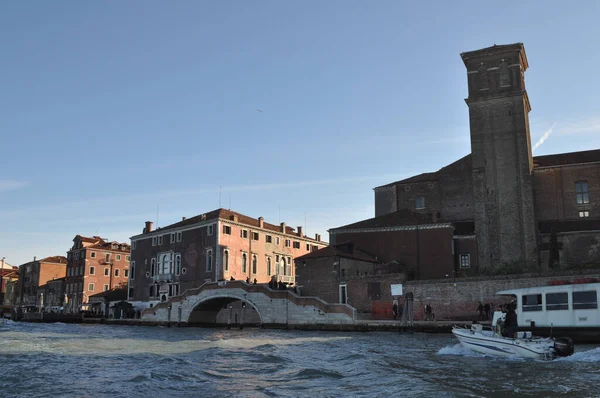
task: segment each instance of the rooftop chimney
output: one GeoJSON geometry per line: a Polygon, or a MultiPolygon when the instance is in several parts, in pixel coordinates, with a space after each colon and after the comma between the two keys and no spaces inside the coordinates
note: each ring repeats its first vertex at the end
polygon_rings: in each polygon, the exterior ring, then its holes
{"type": "Polygon", "coordinates": [[[321,238],[320,234],[315,234],[315,240],[320,242],[321,238]]]}
{"type": "Polygon", "coordinates": [[[259,228],[264,228],[264,219],[263,217],[259,217],[258,220],[258,224],[259,228]]]}
{"type": "Polygon", "coordinates": [[[145,229],[145,233],[149,233],[152,232],[153,228],[153,222],[149,221],[146,221],[145,224],[146,225],[145,229]]]}
{"type": "Polygon", "coordinates": [[[286,224],[285,222],[281,222],[280,226],[281,232],[285,234],[286,232],[286,224]]]}
{"type": "Polygon", "coordinates": [[[1,268],[4,269],[5,263],[5,257],[2,257],[2,264],[1,268]]]}
{"type": "Polygon", "coordinates": [[[230,216],[230,220],[234,221],[235,222],[239,221],[238,220],[238,216],[234,214],[233,214],[231,215],[230,216]]]}
{"type": "Polygon", "coordinates": [[[304,236],[303,235],[303,231],[302,226],[298,226],[297,229],[297,235],[300,237],[304,236]]]}
{"type": "Polygon", "coordinates": [[[182,221],[185,221],[186,219],[185,215],[183,218],[182,216],[182,221]]]}

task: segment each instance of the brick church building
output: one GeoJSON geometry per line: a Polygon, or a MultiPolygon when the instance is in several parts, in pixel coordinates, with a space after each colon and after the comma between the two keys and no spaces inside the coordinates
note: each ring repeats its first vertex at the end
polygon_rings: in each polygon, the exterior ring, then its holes
{"type": "Polygon", "coordinates": [[[330,244],[352,241],[354,245],[385,263],[398,262],[416,279],[529,272],[599,266],[600,260],[600,150],[594,150],[533,157],[528,116],[531,109],[525,85],[525,72],[529,65],[522,43],[495,46],[460,54],[467,70],[471,149],[470,154],[437,171],[425,173],[375,188],[375,218],[330,230],[330,244]]]}

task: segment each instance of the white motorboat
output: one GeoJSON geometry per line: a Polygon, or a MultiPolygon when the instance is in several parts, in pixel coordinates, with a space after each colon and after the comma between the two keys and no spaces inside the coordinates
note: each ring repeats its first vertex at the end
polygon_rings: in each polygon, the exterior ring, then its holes
{"type": "MultiPolygon", "coordinates": [[[[531,332],[517,332],[517,338],[504,337],[500,332],[500,324],[493,322],[497,326],[493,328],[484,326],[480,324],[473,324],[470,328],[454,326],[452,332],[458,339],[464,347],[473,351],[488,355],[507,357],[515,356],[525,358],[544,360],[550,360],[560,357],[568,356],[574,353],[574,345],[571,339],[567,338],[545,338],[532,336],[531,332]]],[[[501,319],[501,317],[495,314],[494,320],[501,319]]]]}

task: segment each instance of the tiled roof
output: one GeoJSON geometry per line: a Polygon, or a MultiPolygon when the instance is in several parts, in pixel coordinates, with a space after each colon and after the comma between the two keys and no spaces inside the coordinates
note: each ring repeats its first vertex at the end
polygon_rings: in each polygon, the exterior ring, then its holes
{"type": "Polygon", "coordinates": [[[540,221],[538,225],[540,233],[551,233],[554,229],[554,232],[559,233],[564,232],[583,231],[587,231],[600,230],[600,218],[587,218],[585,219],[574,220],[554,221],[540,221]]]}
{"type": "Polygon", "coordinates": [[[40,264],[42,262],[55,263],[66,264],[67,262],[67,258],[63,256],[51,256],[39,260],[40,264]]]}
{"type": "Polygon", "coordinates": [[[129,253],[130,251],[130,245],[126,244],[127,243],[109,242],[104,242],[103,240],[103,242],[86,247],[86,249],[97,249],[109,251],[113,251],[129,253]],[[113,250],[112,245],[113,243],[117,244],[117,248],[113,250]]]}
{"type": "Polygon", "coordinates": [[[562,165],[585,163],[596,162],[600,162],[600,150],[587,150],[589,151],[584,151],[547,155],[534,157],[533,159],[535,167],[561,166],[562,165]]]}
{"type": "Polygon", "coordinates": [[[402,226],[407,226],[429,224],[434,224],[433,219],[430,215],[418,213],[407,209],[402,209],[398,211],[380,216],[331,229],[329,231],[338,231],[348,229],[378,228],[402,226]]]}
{"type": "Polygon", "coordinates": [[[378,263],[377,259],[358,248],[351,242],[347,242],[335,245],[331,245],[296,258],[295,261],[302,260],[336,256],[348,258],[367,262],[378,263]]]}
{"type": "Polygon", "coordinates": [[[452,224],[454,225],[455,229],[454,231],[454,235],[471,235],[475,233],[475,225],[474,221],[460,221],[458,222],[453,222],[452,224]]]}
{"type": "Polygon", "coordinates": [[[448,165],[443,167],[436,172],[432,172],[424,173],[401,180],[377,187],[375,189],[379,188],[388,187],[404,184],[415,183],[420,182],[437,181],[439,178],[441,173],[446,169],[451,168],[461,162],[466,161],[470,161],[471,154],[468,154],[448,165]]]}
{"type": "MultiPolygon", "coordinates": [[[[233,216],[237,216],[237,222],[253,227],[257,228],[259,227],[259,223],[258,219],[250,217],[240,213],[221,208],[201,215],[195,216],[164,227],[157,229],[163,231],[182,227],[195,224],[206,220],[221,219],[232,220],[233,216]]],[[[269,230],[276,232],[281,232],[280,226],[264,222],[263,228],[269,230]]],[[[286,225],[286,234],[295,234],[295,229],[286,225]]],[[[303,237],[309,239],[311,238],[303,237]]]]}
{"type": "Polygon", "coordinates": [[[99,236],[87,237],[81,235],[77,235],[75,239],[78,237],[82,240],[82,242],[90,243],[94,243],[103,242],[104,240],[100,237],[99,236]]]}

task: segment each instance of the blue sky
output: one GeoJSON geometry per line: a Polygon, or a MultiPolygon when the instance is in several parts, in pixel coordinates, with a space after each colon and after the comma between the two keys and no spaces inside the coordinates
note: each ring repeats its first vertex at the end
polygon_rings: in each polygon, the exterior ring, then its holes
{"type": "Polygon", "coordinates": [[[598,17],[599,2],[507,1],[501,3],[366,1],[160,1],[118,2],[0,2],[0,130],[2,157],[0,172],[0,254],[15,266],[36,257],[66,253],[75,234],[96,235],[123,242],[141,231],[145,220],[158,221],[159,227],[218,207],[221,188],[221,206],[275,223],[281,220],[294,227],[305,224],[309,235],[374,215],[373,187],[421,172],[436,170],[470,152],[466,75],[459,53],[493,45],[524,42],[530,65],[525,77],[532,110],[530,117],[534,143],[554,125],[552,133],[533,155],[600,148],[598,17]]]}

